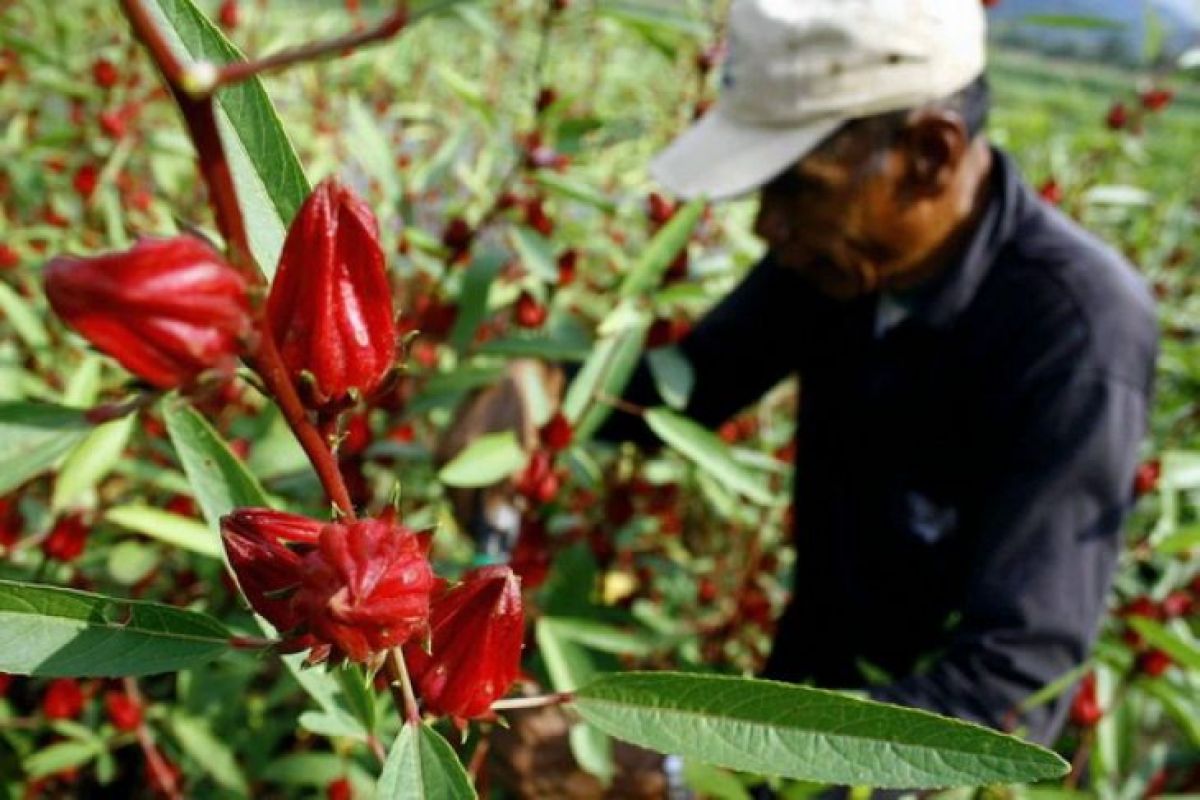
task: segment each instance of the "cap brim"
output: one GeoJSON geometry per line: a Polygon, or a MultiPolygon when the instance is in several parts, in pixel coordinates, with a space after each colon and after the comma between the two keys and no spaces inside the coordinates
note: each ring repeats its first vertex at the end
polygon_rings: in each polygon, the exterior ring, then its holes
{"type": "Polygon", "coordinates": [[[788,127],[753,126],[732,120],[722,113],[719,104],[698,122],[678,137],[650,163],[649,170],[652,177],[671,192],[683,198],[703,196],[716,200],[731,198],[757,189],[804,156],[840,127],[844,120],[834,117],[823,117],[800,125],[788,127]]]}

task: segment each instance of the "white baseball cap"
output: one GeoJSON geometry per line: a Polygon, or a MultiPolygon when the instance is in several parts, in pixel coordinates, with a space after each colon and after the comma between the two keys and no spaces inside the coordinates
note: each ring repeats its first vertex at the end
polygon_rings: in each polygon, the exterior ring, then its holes
{"type": "Polygon", "coordinates": [[[812,150],[846,121],[866,116],[921,106],[956,93],[983,73],[986,61],[986,20],[981,0],[734,0],[730,10],[721,94],[711,110],[656,157],[649,167],[653,178],[680,197],[729,198],[757,189],[812,150]]]}

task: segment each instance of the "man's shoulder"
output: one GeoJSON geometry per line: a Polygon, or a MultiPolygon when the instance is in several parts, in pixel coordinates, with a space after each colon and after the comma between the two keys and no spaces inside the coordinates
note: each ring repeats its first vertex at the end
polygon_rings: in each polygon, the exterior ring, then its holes
{"type": "Polygon", "coordinates": [[[1019,350],[1026,361],[1038,360],[1043,367],[1058,362],[1064,369],[1093,371],[1143,387],[1149,387],[1157,348],[1157,324],[1152,294],[1134,267],[1116,250],[1052,206],[1033,199],[1016,222],[1010,238],[999,254],[975,304],[989,324],[1008,332],[1010,346],[1019,350]]]}

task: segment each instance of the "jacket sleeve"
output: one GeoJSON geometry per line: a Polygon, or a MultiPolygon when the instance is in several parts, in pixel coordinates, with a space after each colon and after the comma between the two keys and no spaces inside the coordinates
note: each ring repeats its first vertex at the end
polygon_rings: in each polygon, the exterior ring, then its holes
{"type": "Polygon", "coordinates": [[[921,708],[1004,729],[1022,728],[1026,738],[1050,744],[1062,727],[1071,693],[1016,718],[1013,713],[1020,702],[1084,660],[1095,638],[1116,565],[1122,523],[1132,503],[1132,481],[1149,402],[1143,390],[1113,378],[1094,374],[1060,375],[1040,381],[1040,389],[1025,394],[1013,424],[1003,429],[1012,435],[1007,452],[989,468],[986,483],[991,487],[973,516],[972,563],[963,613],[947,649],[927,672],[870,690],[874,699],[921,708]]]}
{"type": "MultiPolygon", "coordinates": [[[[767,258],[755,265],[732,292],[711,309],[678,345],[694,373],[694,384],[684,413],[709,428],[715,427],[752,402],[794,370],[800,362],[806,339],[802,329],[808,325],[812,293],[799,277],[767,258]]],[[[636,416],[619,412],[612,414],[598,432],[598,437],[607,441],[630,441],[643,445],[652,445],[658,440],[636,416]]],[[[646,356],[641,358],[622,398],[637,406],[650,407],[662,404],[646,356]]]]}

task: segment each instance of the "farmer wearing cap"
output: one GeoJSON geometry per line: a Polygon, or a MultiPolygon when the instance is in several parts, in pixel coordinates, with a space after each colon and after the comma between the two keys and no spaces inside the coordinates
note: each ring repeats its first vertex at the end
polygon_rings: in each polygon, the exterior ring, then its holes
{"type": "MultiPolygon", "coordinates": [[[[1032,741],[1052,742],[1064,721],[1070,694],[1021,713],[1022,701],[1085,660],[1105,607],[1149,406],[1156,347],[1156,320],[1146,287],[1120,255],[1041,200],[1022,180],[1012,160],[986,141],[985,18],[977,0],[733,0],[722,94],[712,110],[652,163],[652,176],[678,196],[722,199],[757,191],[761,203],[755,229],[769,253],[679,346],[696,373],[687,414],[715,427],[794,373],[801,378],[795,481],[796,583],[765,672],[767,677],[834,688],[864,688],[874,698],[1023,732],[1032,741]],[[869,688],[859,666],[867,661],[895,679],[869,688]]],[[[561,779],[572,771],[560,726],[531,714],[500,741],[501,771],[521,796],[598,796],[561,779]]],[[[629,759],[610,797],[661,796],[664,784],[649,757],[629,759]]],[[[607,439],[653,441],[638,417],[616,414],[604,432],[607,439]]],[[[643,407],[661,404],[647,366],[640,366],[624,399],[643,407]]]]}

